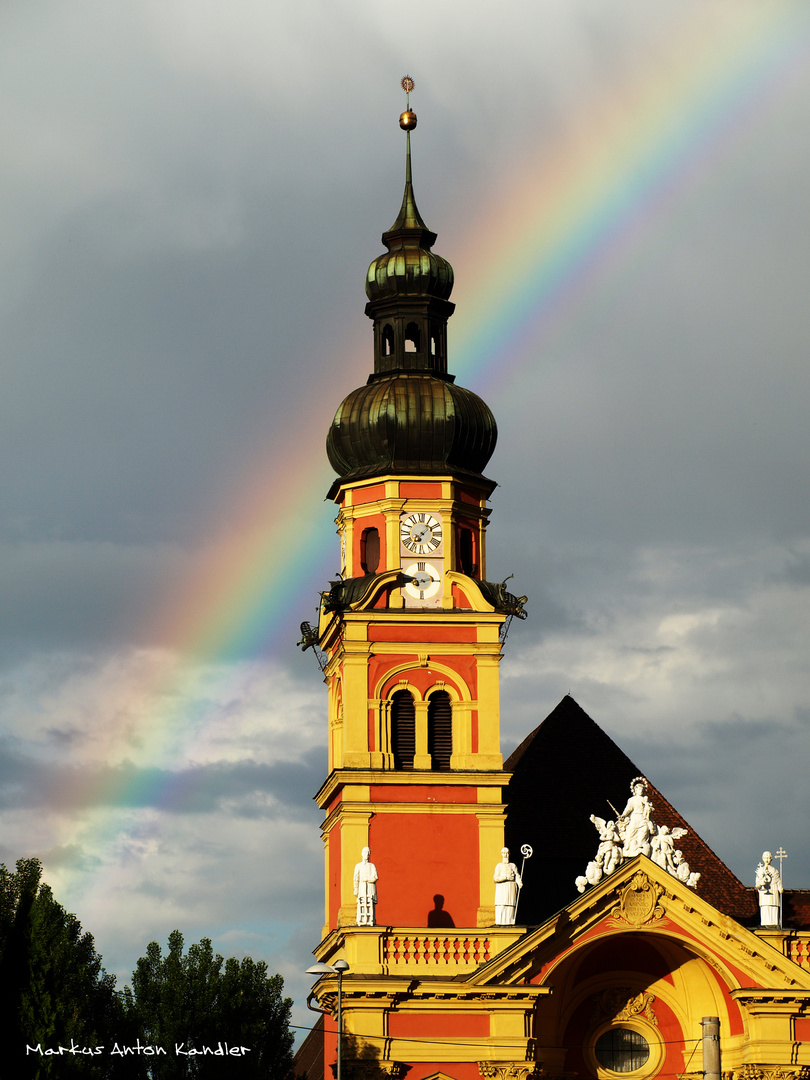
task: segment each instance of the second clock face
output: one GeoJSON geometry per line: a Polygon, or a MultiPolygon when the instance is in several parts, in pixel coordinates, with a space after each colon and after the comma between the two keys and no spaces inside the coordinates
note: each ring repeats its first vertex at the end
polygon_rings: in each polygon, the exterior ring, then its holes
{"type": "Polygon", "coordinates": [[[403,572],[408,580],[404,586],[404,592],[414,600],[428,600],[436,596],[441,588],[441,577],[437,567],[427,562],[419,561],[404,567],[403,572]]]}
{"type": "Polygon", "coordinates": [[[400,533],[402,545],[413,554],[422,555],[430,554],[436,551],[442,542],[442,526],[440,521],[432,515],[427,513],[413,513],[403,517],[400,522],[400,533]]]}

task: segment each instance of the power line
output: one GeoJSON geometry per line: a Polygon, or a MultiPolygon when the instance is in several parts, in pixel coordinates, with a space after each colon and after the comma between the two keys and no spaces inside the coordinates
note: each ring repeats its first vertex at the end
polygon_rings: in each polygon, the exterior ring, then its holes
{"type": "MultiPolygon", "coordinates": [[[[449,1039],[445,1040],[436,1038],[405,1035],[367,1035],[344,1031],[344,1038],[349,1038],[371,1043],[375,1041],[383,1043],[395,1041],[403,1041],[419,1043],[426,1045],[464,1047],[479,1047],[485,1045],[506,1051],[514,1050],[514,1044],[500,1044],[494,1043],[487,1037],[482,1036],[478,1041],[466,1041],[462,1039],[449,1039]]],[[[702,1039],[700,1037],[693,1040],[686,1039],[668,1040],[657,1040],[657,1045],[664,1046],[683,1046],[685,1050],[690,1044],[695,1043],[689,1059],[690,1063],[702,1039]]],[[[554,1049],[577,1050],[590,1049],[593,1045],[589,1043],[577,1046],[558,1047],[554,1049]]],[[[290,1024],[291,1029],[313,1032],[317,1024],[310,1027],[290,1024]]],[[[683,1071],[687,1072],[689,1062],[683,1071]]],[[[336,1029],[332,1029],[331,1033],[336,1033],[336,1029]]]]}

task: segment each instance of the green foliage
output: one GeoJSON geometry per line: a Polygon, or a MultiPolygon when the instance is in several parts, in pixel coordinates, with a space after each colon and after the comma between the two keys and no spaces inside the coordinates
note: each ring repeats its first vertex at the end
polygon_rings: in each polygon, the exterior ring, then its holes
{"type": "Polygon", "coordinates": [[[286,1080],[291,1066],[293,1037],[289,1028],[291,1000],[283,997],[283,981],[279,975],[269,976],[264,961],[227,959],[214,953],[208,938],[184,950],[183,934],[176,930],[170,934],[165,957],[158,942],[151,942],[133,974],[132,985],[117,995],[114,977],[105,973],[91,934],[83,932],[79,920],[56,902],[49,887],[41,881],[42,867],[38,859],[22,859],[13,872],[0,865],[0,1014],[4,1038],[2,1074],[22,1080],[218,1080],[222,1078],[286,1080]],[[222,1053],[191,1054],[206,1047],[215,1052],[222,1046],[222,1053]],[[159,1055],[146,1049],[156,1047],[166,1050],[159,1055]],[[240,1047],[237,1057],[225,1051],[240,1047]],[[26,1053],[26,1046],[43,1050],[26,1053]]]}
{"type": "Polygon", "coordinates": [[[122,1010],[114,989],[115,977],[105,974],[91,934],[82,932],[80,921],[55,901],[49,887],[41,882],[42,866],[38,859],[19,859],[14,873],[0,864],[0,1005],[5,1033],[3,1054],[7,1064],[14,1062],[14,1077],[38,1080],[112,1076],[112,1067],[108,1056],[89,1052],[106,1043],[122,1021],[122,1010]],[[26,1052],[26,1045],[44,1050],[61,1046],[87,1048],[87,1053],[44,1056],[26,1052]]]}
{"type": "Polygon", "coordinates": [[[266,964],[247,958],[239,961],[214,954],[209,938],[190,946],[185,956],[183,935],[177,929],[169,935],[166,956],[157,942],[151,942],[133,973],[132,986],[125,989],[123,999],[129,1017],[144,1044],[166,1048],[168,1054],[143,1059],[152,1080],[206,1080],[223,1077],[272,1080],[284,1080],[291,1066],[293,1037],[289,1027],[291,999],[282,997],[283,981],[279,975],[268,976],[266,964]],[[187,1051],[226,1048],[248,1048],[238,1056],[206,1054],[189,1055],[187,1051]]]}

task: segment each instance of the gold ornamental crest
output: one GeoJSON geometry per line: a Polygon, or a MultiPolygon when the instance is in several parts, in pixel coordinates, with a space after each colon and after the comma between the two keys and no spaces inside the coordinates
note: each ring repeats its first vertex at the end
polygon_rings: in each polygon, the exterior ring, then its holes
{"type": "Polygon", "coordinates": [[[643,872],[638,871],[627,885],[621,890],[619,903],[611,913],[614,917],[621,919],[634,926],[640,926],[663,917],[664,909],[658,902],[663,891],[662,887],[651,881],[643,872]]]}

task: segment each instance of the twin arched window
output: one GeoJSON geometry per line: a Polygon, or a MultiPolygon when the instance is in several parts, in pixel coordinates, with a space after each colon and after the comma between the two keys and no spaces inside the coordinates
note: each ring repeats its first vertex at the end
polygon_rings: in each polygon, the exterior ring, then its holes
{"type": "MultiPolygon", "coordinates": [[[[449,770],[452,751],[452,708],[450,696],[446,691],[438,690],[429,695],[427,718],[427,752],[430,756],[430,768],[436,770],[449,770]]],[[[407,689],[394,692],[391,701],[390,719],[391,725],[391,747],[395,769],[413,769],[416,746],[415,702],[412,695],[407,689]]]]}
{"type": "Polygon", "coordinates": [[[437,691],[430,695],[428,702],[428,752],[431,758],[431,768],[438,770],[449,770],[452,751],[452,708],[449,694],[445,691],[437,691]]]}
{"type": "Polygon", "coordinates": [[[415,708],[413,696],[406,690],[399,690],[394,693],[391,702],[391,746],[395,769],[413,769],[415,750],[415,708]]]}

